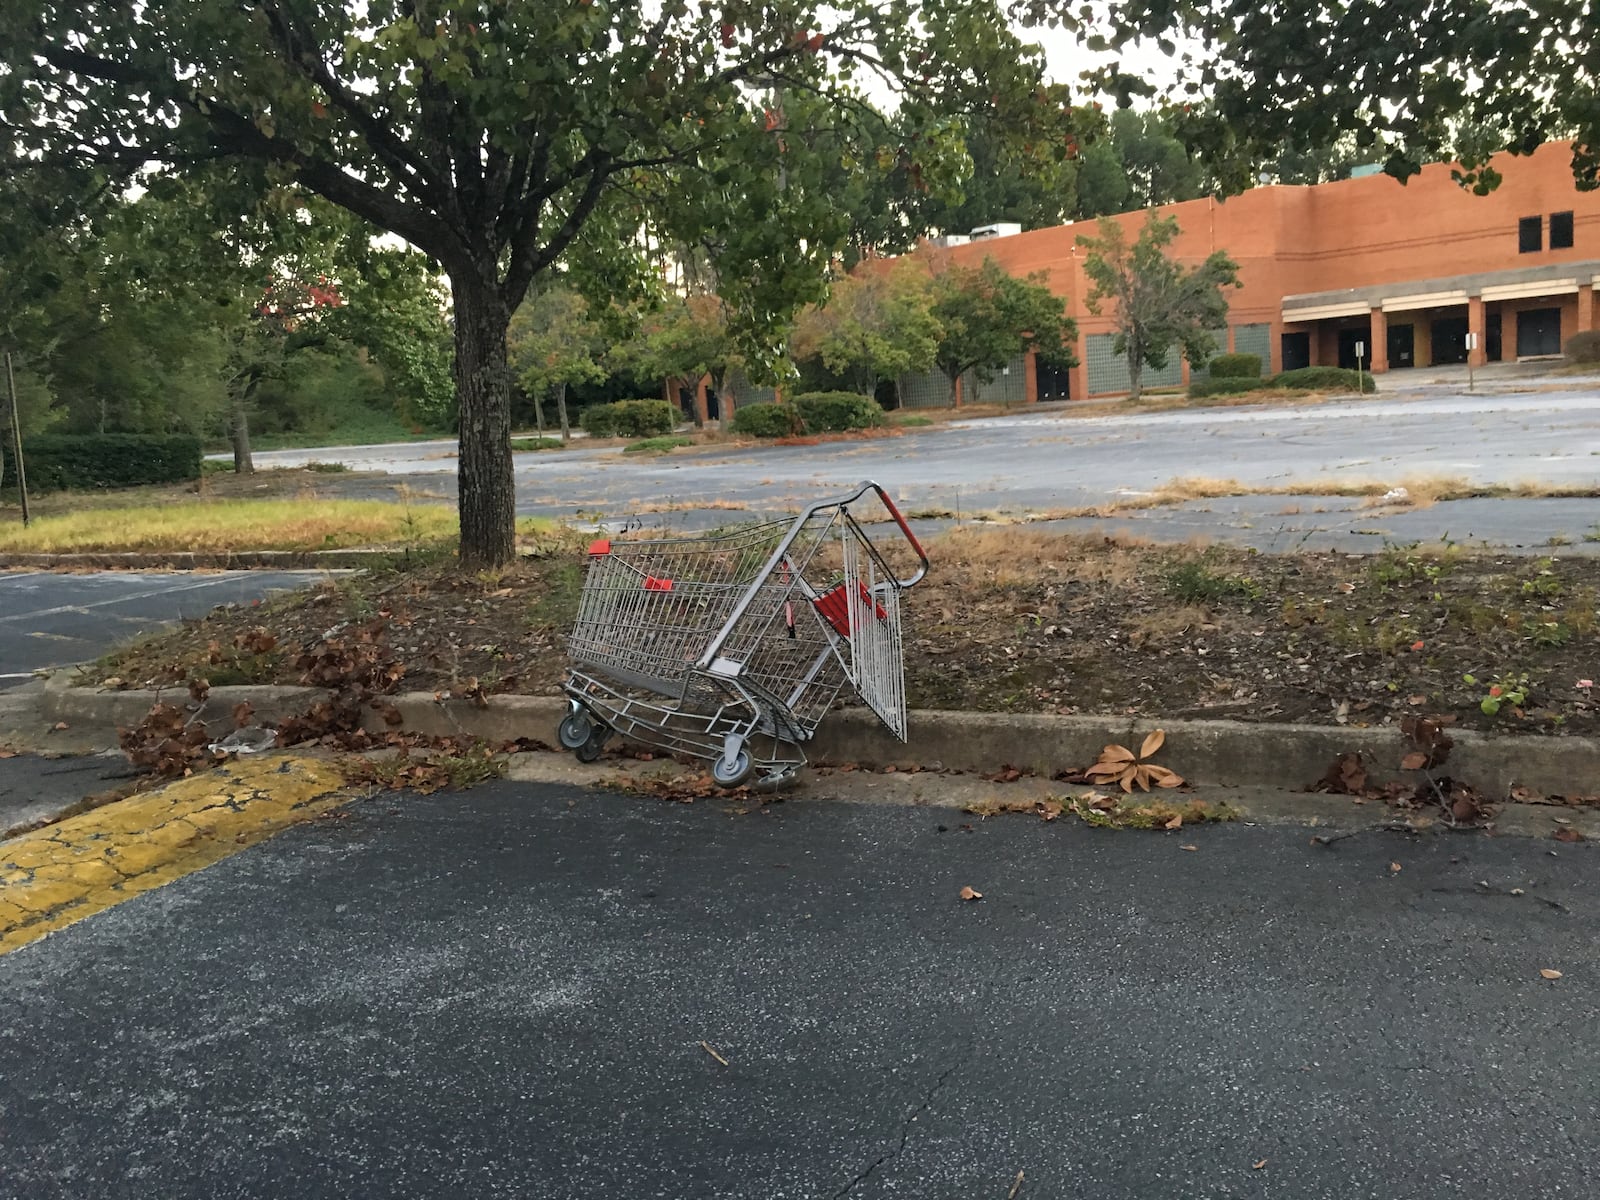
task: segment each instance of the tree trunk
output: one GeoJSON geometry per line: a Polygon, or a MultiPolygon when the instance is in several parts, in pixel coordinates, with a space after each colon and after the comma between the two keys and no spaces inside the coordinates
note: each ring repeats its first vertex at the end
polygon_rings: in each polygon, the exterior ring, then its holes
{"type": "Polygon", "coordinates": [[[231,416],[229,429],[233,452],[235,473],[254,474],[254,468],[250,442],[248,416],[248,393],[242,391],[235,399],[231,416]]]}
{"type": "Polygon", "coordinates": [[[514,473],[510,442],[511,383],[507,357],[507,334],[510,312],[493,281],[492,263],[486,271],[451,277],[455,322],[455,378],[459,416],[458,501],[460,533],[460,560],[462,567],[489,568],[507,564],[515,559],[514,473]]]}
{"type": "Polygon", "coordinates": [[[737,401],[734,389],[731,385],[731,378],[725,377],[717,389],[719,400],[719,424],[722,431],[727,432],[732,430],[734,417],[737,406],[737,401]]]}
{"type": "Polygon", "coordinates": [[[533,403],[536,426],[536,432],[542,437],[545,431],[543,409],[543,397],[539,394],[535,394],[533,398],[533,403]]]}
{"type": "Polygon", "coordinates": [[[1128,356],[1130,383],[1130,389],[1128,399],[1136,401],[1141,398],[1142,360],[1142,355],[1131,351],[1128,356]]]}
{"type": "Polygon", "coordinates": [[[570,441],[571,435],[568,409],[566,402],[567,384],[564,380],[557,384],[556,390],[558,413],[562,438],[564,442],[570,441]]]}
{"type": "Polygon", "coordinates": [[[950,408],[955,409],[960,407],[960,398],[958,394],[958,387],[960,376],[960,372],[952,373],[945,371],[950,385],[949,393],[950,399],[950,408]]]}

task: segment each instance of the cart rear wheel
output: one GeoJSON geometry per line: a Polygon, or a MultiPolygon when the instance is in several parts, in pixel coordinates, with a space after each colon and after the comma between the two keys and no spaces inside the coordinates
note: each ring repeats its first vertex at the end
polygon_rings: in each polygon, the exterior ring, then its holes
{"type": "Polygon", "coordinates": [[[574,750],[576,758],[582,763],[593,763],[601,757],[605,745],[610,736],[611,731],[603,726],[595,726],[587,739],[574,750]]]}
{"type": "Polygon", "coordinates": [[[754,765],[748,750],[741,749],[731,761],[725,756],[720,757],[712,764],[712,774],[714,782],[721,787],[728,788],[736,787],[743,783],[753,771],[754,765]]]}
{"type": "Polygon", "coordinates": [[[576,750],[584,745],[593,734],[594,725],[586,712],[576,711],[569,713],[560,723],[558,729],[558,740],[565,749],[576,750]]]}

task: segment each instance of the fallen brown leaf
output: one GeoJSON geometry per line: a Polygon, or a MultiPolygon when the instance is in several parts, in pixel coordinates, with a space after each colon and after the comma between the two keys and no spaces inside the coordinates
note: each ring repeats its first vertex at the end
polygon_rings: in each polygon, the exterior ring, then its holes
{"type": "Polygon", "coordinates": [[[1396,861],[1391,861],[1389,868],[1392,873],[1399,873],[1402,869],[1402,865],[1396,861]]]}
{"type": "Polygon", "coordinates": [[[5,749],[0,751],[0,759],[10,759],[17,756],[17,752],[13,750],[5,749]]]}
{"type": "Polygon", "coordinates": [[[1253,1169],[1258,1170],[1264,1169],[1268,1162],[1265,1158],[1258,1161],[1253,1164],[1253,1169]]]}
{"type": "Polygon", "coordinates": [[[1185,844],[1179,847],[1181,851],[1194,852],[1198,850],[1197,844],[1185,844]]]}
{"type": "Polygon", "coordinates": [[[720,1064],[725,1067],[730,1066],[729,1061],[725,1058],[715,1049],[703,1040],[699,1043],[703,1049],[720,1064]]]}
{"type": "Polygon", "coordinates": [[[1173,815],[1170,820],[1165,823],[1164,828],[1167,830],[1175,830],[1180,828],[1184,822],[1181,813],[1173,815]]]}
{"type": "Polygon", "coordinates": [[[1540,974],[1544,979],[1553,981],[1563,977],[1563,973],[1558,970],[1548,968],[1540,969],[1540,974]]]}
{"type": "Polygon", "coordinates": [[[969,886],[963,886],[959,893],[960,899],[964,901],[974,901],[983,899],[983,894],[969,886]]]}
{"type": "Polygon", "coordinates": [[[1583,834],[1575,828],[1564,827],[1555,831],[1553,835],[1554,839],[1563,842],[1574,843],[1586,840],[1583,834]]]}

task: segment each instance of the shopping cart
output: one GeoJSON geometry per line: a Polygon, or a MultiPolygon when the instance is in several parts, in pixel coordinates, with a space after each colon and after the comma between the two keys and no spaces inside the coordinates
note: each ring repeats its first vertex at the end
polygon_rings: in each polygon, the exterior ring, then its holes
{"type": "Polygon", "coordinates": [[[791,521],[763,523],[695,537],[594,542],[569,651],[571,663],[564,689],[571,705],[557,732],[561,743],[585,762],[597,759],[611,734],[711,761],[714,781],[731,788],[757,774],[762,782],[782,780],[806,763],[803,749],[846,682],[902,742],[907,734],[899,600],[929,569],[924,551],[885,490],[869,480],[847,497],[813,505],[791,521]],[[899,578],[885,557],[901,557],[885,545],[875,545],[851,508],[870,494],[880,501],[917,560],[911,576],[899,578]]]}

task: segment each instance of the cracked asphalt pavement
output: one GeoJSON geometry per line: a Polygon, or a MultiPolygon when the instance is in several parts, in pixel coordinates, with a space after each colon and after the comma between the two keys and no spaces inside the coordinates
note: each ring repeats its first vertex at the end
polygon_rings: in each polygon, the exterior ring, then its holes
{"type": "MultiPolygon", "coordinates": [[[[567,450],[516,455],[518,514],[595,521],[617,530],[639,522],[680,532],[713,528],[741,518],[783,514],[872,477],[890,489],[924,532],[979,514],[1025,515],[1132,502],[1181,476],[1232,479],[1285,494],[1229,497],[1057,522],[1061,529],[1090,534],[1128,534],[1165,542],[1209,538],[1273,553],[1306,549],[1368,552],[1388,543],[1448,540],[1533,553],[1590,554],[1599,550],[1600,499],[1467,499],[1418,508],[1382,509],[1314,492],[1318,485],[1452,478],[1488,485],[1552,484],[1590,486],[1600,481],[1600,397],[1592,380],[1550,385],[1552,391],[1502,390],[1467,396],[1451,385],[1408,385],[1397,373],[1379,398],[1305,405],[1173,410],[1077,417],[1057,406],[909,431],[902,437],[806,446],[713,449],[658,455],[626,455],[576,442],[567,450]]],[[[391,498],[402,485],[413,503],[453,503],[456,463],[450,442],[263,453],[261,465],[296,465],[314,457],[389,476],[329,477],[329,494],[391,498]]]]}
{"type": "Polygon", "coordinates": [[[325,577],[323,571],[236,571],[206,572],[98,572],[66,573],[32,572],[0,573],[0,690],[27,681],[35,670],[86,661],[169,622],[203,615],[219,604],[256,602],[278,591],[304,586],[325,577]]]}
{"type": "Polygon", "coordinates": [[[498,782],[461,794],[379,796],[304,825],[0,957],[0,1197],[489,1197],[1001,1200],[1048,1196],[1122,1200],[1591,1197],[1600,1193],[1600,1044],[1596,1044],[1599,892],[1593,846],[1479,836],[1365,834],[1314,847],[1305,828],[1204,827],[1167,834],[1120,833],[1025,817],[979,820],[948,810],[799,801],[743,812],[726,803],[674,804],[560,787],[498,782]]]}

